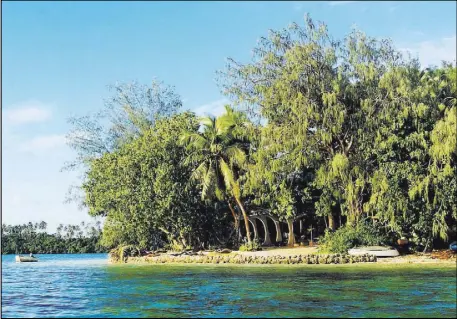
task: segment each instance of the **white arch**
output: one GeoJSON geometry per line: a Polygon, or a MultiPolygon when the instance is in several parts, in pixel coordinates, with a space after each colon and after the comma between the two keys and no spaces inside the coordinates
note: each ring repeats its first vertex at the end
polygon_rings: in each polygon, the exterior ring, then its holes
{"type": "Polygon", "coordinates": [[[269,246],[272,244],[271,241],[270,235],[269,233],[267,221],[265,215],[260,215],[262,216],[257,215],[256,216],[252,216],[256,219],[260,220],[264,228],[265,235],[264,238],[262,245],[269,246]]]}
{"type": "Polygon", "coordinates": [[[255,222],[255,220],[251,220],[251,217],[248,217],[248,220],[252,225],[254,232],[254,239],[257,239],[258,237],[258,233],[257,226],[255,222]]]}
{"type": "Polygon", "coordinates": [[[274,222],[276,230],[276,242],[280,243],[281,241],[282,243],[283,238],[281,233],[280,222],[278,219],[270,215],[264,215],[269,218],[274,222]]]}

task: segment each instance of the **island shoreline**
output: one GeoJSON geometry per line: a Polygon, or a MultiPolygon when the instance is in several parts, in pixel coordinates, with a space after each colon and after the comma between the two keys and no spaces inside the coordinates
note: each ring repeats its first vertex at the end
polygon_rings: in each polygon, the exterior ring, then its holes
{"type": "Polygon", "coordinates": [[[152,254],[145,256],[125,256],[121,258],[109,254],[109,263],[114,264],[170,265],[272,265],[270,266],[281,265],[289,266],[296,265],[344,265],[365,264],[388,265],[420,265],[457,266],[457,255],[452,255],[445,259],[438,258],[433,254],[412,254],[395,257],[390,257],[382,258],[367,254],[359,256],[353,256],[346,254],[325,254],[319,253],[317,249],[313,248],[312,250],[294,249],[273,249],[264,251],[250,252],[244,252],[236,251],[225,253],[210,252],[188,253],[179,254],[170,252],[158,254],[152,254]]]}
{"type": "Polygon", "coordinates": [[[398,262],[394,261],[382,262],[363,262],[340,264],[306,264],[302,263],[300,264],[260,264],[248,263],[244,264],[226,263],[185,263],[181,262],[169,263],[152,263],[145,261],[141,261],[113,262],[109,261],[109,266],[116,267],[202,267],[221,268],[225,267],[232,268],[230,267],[263,268],[312,268],[316,269],[321,268],[335,268],[354,269],[358,268],[363,269],[363,268],[372,269],[399,269],[407,267],[430,267],[436,269],[448,269],[452,268],[457,270],[457,264],[454,262],[433,261],[427,262],[398,262]]]}

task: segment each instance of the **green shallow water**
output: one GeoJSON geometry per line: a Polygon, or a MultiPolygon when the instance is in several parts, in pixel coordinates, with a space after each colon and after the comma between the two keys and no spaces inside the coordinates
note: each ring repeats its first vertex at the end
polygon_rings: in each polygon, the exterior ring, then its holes
{"type": "Polygon", "coordinates": [[[38,264],[18,265],[2,259],[2,311],[3,317],[21,317],[25,314],[37,317],[255,317],[442,317],[456,317],[456,268],[430,265],[315,265],[293,266],[163,265],[107,265],[105,256],[84,255],[79,257],[58,256],[42,258],[38,264]],[[21,275],[29,285],[13,279],[21,275]],[[34,282],[35,290],[30,290],[30,282],[34,282]]]}

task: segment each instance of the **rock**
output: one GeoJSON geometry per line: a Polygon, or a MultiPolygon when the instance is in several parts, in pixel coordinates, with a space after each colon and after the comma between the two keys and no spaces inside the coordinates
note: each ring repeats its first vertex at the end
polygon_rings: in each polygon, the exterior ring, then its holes
{"type": "Polygon", "coordinates": [[[126,257],[120,260],[111,257],[110,261],[114,263],[126,262],[131,263],[149,263],[154,264],[179,263],[192,264],[190,263],[206,264],[210,263],[215,264],[223,263],[236,264],[340,264],[364,262],[377,262],[376,256],[367,254],[360,256],[352,256],[345,254],[302,255],[298,255],[282,256],[278,255],[268,256],[253,256],[237,254],[229,255],[230,250],[226,249],[225,251],[220,250],[227,255],[207,255],[201,252],[197,253],[189,251],[179,253],[173,252],[166,254],[150,253],[146,256],[138,257],[126,257]]]}

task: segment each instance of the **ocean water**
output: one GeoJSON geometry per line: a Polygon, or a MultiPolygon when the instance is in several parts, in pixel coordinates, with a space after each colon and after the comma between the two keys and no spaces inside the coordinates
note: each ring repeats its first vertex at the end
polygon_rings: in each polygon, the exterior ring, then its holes
{"type": "Polygon", "coordinates": [[[404,265],[391,267],[374,265],[314,265],[290,266],[164,265],[108,265],[106,254],[89,254],[85,255],[38,255],[40,262],[16,264],[13,256],[2,256],[2,317],[156,317],[407,317],[456,317],[456,267],[438,267],[431,265],[404,265]]]}

